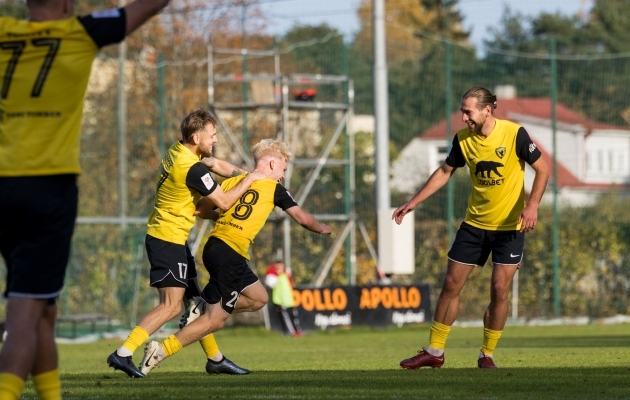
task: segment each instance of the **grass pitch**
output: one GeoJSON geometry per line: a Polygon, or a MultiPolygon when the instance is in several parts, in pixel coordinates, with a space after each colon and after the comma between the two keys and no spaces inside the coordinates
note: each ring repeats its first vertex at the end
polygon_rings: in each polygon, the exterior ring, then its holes
{"type": "MultiPolygon", "coordinates": [[[[482,328],[453,328],[447,342],[445,366],[441,369],[401,370],[397,363],[428,344],[429,326],[380,329],[358,328],[311,333],[301,338],[289,338],[257,328],[227,329],[216,334],[221,351],[237,364],[252,370],[249,376],[210,376],[205,373],[205,357],[199,345],[193,344],[165,361],[145,379],[130,379],[121,372],[107,368],[105,357],[120,345],[121,341],[103,341],[93,344],[59,345],[63,399],[87,398],[94,399],[205,399],[219,398],[240,399],[258,398],[267,399],[458,399],[630,399],[630,324],[604,325],[539,327],[506,327],[495,355],[498,370],[477,370],[476,361],[482,339],[482,328]]],[[[26,387],[23,398],[36,398],[30,381],[26,387]]],[[[140,347],[133,359],[139,364],[143,351],[140,347]]]]}

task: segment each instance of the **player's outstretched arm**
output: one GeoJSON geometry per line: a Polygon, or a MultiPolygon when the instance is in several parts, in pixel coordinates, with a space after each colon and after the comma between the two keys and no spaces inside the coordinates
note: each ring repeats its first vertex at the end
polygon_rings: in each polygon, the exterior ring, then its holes
{"type": "Polygon", "coordinates": [[[318,222],[313,215],[303,210],[298,206],[292,206],[284,211],[294,220],[303,227],[307,229],[316,233],[330,235],[331,233],[331,229],[328,225],[318,222]]]}
{"type": "Polygon", "coordinates": [[[260,172],[255,171],[250,173],[235,186],[226,192],[225,193],[219,184],[213,192],[205,197],[210,200],[219,208],[224,211],[226,211],[231,208],[242,195],[248,190],[252,183],[258,180],[267,178],[267,176],[260,172]]]}
{"type": "Polygon", "coordinates": [[[124,7],[126,16],[126,35],[128,35],[138,28],[153,16],[162,10],[169,2],[169,0],[135,0],[124,7]]]}
{"type": "Polygon", "coordinates": [[[449,165],[445,162],[440,167],[436,169],[426,182],[420,189],[416,195],[408,202],[398,207],[393,213],[392,217],[398,225],[400,225],[405,215],[412,211],[416,206],[436,192],[443,186],[446,184],[454,172],[457,168],[449,165]]]}
{"type": "Polygon", "coordinates": [[[227,178],[236,176],[248,172],[244,169],[236,166],[224,160],[217,159],[213,157],[206,157],[200,160],[210,171],[220,176],[227,178]]]}

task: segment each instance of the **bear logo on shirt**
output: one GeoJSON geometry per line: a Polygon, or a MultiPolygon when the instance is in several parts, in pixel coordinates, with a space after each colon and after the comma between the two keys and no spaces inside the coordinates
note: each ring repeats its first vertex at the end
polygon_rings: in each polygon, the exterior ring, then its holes
{"type": "Polygon", "coordinates": [[[476,164],[475,175],[476,176],[480,175],[481,178],[492,178],[491,172],[494,172],[498,177],[502,177],[498,170],[499,167],[504,167],[504,164],[498,162],[492,161],[480,161],[476,164]]]}

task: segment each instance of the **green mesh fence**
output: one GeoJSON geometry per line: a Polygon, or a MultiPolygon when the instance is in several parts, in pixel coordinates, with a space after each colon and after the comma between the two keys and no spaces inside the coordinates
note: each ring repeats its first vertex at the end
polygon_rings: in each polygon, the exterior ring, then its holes
{"type": "MultiPolygon", "coordinates": [[[[472,86],[484,86],[493,91],[497,85],[514,85],[518,98],[549,99],[554,82],[558,91],[558,104],[581,118],[578,122],[558,119],[558,157],[577,182],[559,188],[560,199],[555,224],[551,185],[539,210],[539,225],[526,236],[525,258],[519,275],[518,316],[549,317],[559,311],[561,315],[601,317],[628,312],[630,287],[628,193],[630,150],[627,116],[630,57],[587,58],[557,58],[557,81],[553,82],[550,55],[488,54],[482,60],[466,48],[452,46],[452,109],[446,109],[446,63],[445,44],[427,41],[422,51],[389,64],[390,157],[394,162],[410,142],[459,109],[459,96],[472,86]],[[606,129],[615,145],[606,147],[606,138],[593,142],[575,141],[599,135],[606,129]],[[554,232],[558,233],[558,283],[554,283],[554,232]],[[570,202],[571,193],[584,201],[570,202]]],[[[80,216],[84,218],[76,227],[65,289],[59,300],[62,314],[97,312],[110,314],[125,326],[138,321],[156,302],[156,292],[147,286],[149,266],[144,250],[144,221],[152,209],[156,175],[161,153],[179,138],[178,124],[191,108],[208,106],[208,65],[204,46],[197,43],[189,51],[196,57],[182,58],[185,48],[164,56],[163,64],[157,54],[132,53],[125,69],[127,93],[127,215],[133,218],[124,226],[105,219],[119,217],[120,187],[116,120],[118,67],[116,58],[106,54],[95,62],[84,113],[80,186],[80,216]]],[[[372,114],[371,48],[344,44],[340,35],[328,35],[294,45],[256,42],[257,50],[278,50],[282,74],[350,75],[354,84],[354,114],[372,114]]],[[[393,276],[394,282],[426,282],[433,287],[434,304],[445,273],[449,226],[456,228],[464,217],[470,185],[465,171],[458,171],[452,180],[453,197],[444,188],[415,211],[416,267],[414,275],[393,276]],[[448,203],[453,205],[454,217],[449,221],[448,203]]],[[[366,226],[371,243],[376,244],[374,149],[372,132],[355,132],[356,188],[354,207],[358,220],[366,226]]],[[[348,169],[342,163],[323,169],[302,207],[313,213],[348,215],[348,169]]],[[[342,118],[344,112],[324,110],[289,114],[290,128],[300,131],[295,157],[316,158],[342,118]]],[[[334,240],[308,232],[291,222],[291,262],[297,283],[308,285],[334,240]]],[[[279,136],[283,123],[276,110],[254,110],[225,113],[219,112],[242,145],[250,146],[262,138],[279,136]]],[[[490,267],[474,271],[462,294],[460,319],[480,318],[488,302],[490,267]]],[[[252,248],[252,267],[261,276],[283,242],[282,222],[272,218],[258,236],[252,248]]],[[[215,61],[214,74],[261,73],[274,70],[274,56],[240,57],[215,61]]],[[[365,240],[357,235],[357,284],[376,282],[376,270],[365,240]]],[[[251,86],[233,83],[215,86],[215,101],[247,101],[253,94],[251,86]]],[[[342,247],[324,283],[347,284],[348,250],[342,247]]],[[[550,131],[550,110],[545,119],[540,110],[521,122],[537,140],[550,131]]],[[[317,101],[347,103],[347,87],[342,84],[317,87],[317,101]]],[[[238,164],[242,161],[222,131],[216,154],[238,164]]],[[[308,178],[310,168],[295,166],[288,186],[295,189],[308,178]]],[[[331,158],[346,159],[348,139],[345,131],[332,149],[331,158]]],[[[412,195],[393,189],[392,206],[402,204],[412,195]]],[[[464,124],[452,126],[452,132],[443,131],[443,152],[447,151],[452,135],[464,124]]],[[[328,221],[336,233],[342,231],[345,221],[328,221]]],[[[530,115],[527,108],[509,114],[513,118],[530,115]]],[[[306,84],[291,86],[291,92],[311,88],[306,84]]],[[[203,281],[208,278],[198,257],[198,267],[203,281]]],[[[552,155],[549,139],[540,144],[552,155]]],[[[418,170],[416,176],[427,178],[428,170],[418,170]]],[[[499,111],[505,102],[499,97],[499,111]]]]}

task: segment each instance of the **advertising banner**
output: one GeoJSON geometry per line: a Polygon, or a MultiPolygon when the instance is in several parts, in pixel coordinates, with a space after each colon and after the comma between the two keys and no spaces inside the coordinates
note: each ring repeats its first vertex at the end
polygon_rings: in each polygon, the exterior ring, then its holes
{"type": "MultiPolygon", "coordinates": [[[[363,286],[342,286],[311,288],[294,288],[293,293],[294,301],[301,327],[305,331],[320,330],[340,326],[377,326],[381,327],[393,325],[400,326],[428,321],[432,321],[429,286],[425,284],[401,285],[393,285],[363,286]]],[[[280,315],[276,310],[276,306],[270,301],[268,307],[271,326],[274,330],[285,331],[280,315]]]]}

